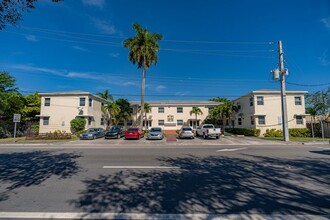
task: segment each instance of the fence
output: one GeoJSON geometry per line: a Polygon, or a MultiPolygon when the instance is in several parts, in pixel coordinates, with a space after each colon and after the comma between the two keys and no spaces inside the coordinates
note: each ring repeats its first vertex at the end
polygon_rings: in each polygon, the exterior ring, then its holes
{"type": "MultiPolygon", "coordinates": [[[[314,133],[315,137],[322,137],[322,130],[321,125],[318,121],[318,123],[313,123],[314,133]]],[[[323,125],[324,135],[325,138],[330,138],[330,122],[327,121],[323,121],[323,125]]],[[[307,128],[310,128],[311,130],[311,123],[307,123],[307,128]]]]}

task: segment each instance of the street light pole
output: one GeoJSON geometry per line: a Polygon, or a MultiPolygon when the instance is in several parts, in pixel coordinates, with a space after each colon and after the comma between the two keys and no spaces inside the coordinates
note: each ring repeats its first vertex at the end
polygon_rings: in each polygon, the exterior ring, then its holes
{"type": "Polygon", "coordinates": [[[286,96],[285,79],[286,71],[284,67],[283,51],[282,46],[282,41],[278,41],[279,57],[279,72],[280,76],[281,92],[281,102],[282,118],[282,122],[283,140],[286,142],[290,141],[289,140],[288,124],[287,107],[286,100],[286,96]]]}

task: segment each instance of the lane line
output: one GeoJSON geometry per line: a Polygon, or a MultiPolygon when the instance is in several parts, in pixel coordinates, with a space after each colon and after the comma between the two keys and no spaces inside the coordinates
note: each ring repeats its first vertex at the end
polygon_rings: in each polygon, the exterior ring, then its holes
{"type": "Polygon", "coordinates": [[[247,149],[249,148],[235,148],[233,149],[221,149],[216,151],[219,152],[226,152],[235,151],[247,149]]]}
{"type": "Polygon", "coordinates": [[[180,167],[176,167],[162,166],[103,166],[104,169],[180,169],[180,167]]]}

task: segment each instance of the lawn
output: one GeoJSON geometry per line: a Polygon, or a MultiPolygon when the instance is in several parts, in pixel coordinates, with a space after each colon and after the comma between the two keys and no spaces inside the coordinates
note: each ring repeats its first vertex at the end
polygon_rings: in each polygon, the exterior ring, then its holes
{"type": "MultiPolygon", "coordinates": [[[[75,136],[74,135],[71,139],[67,139],[51,140],[26,140],[26,138],[24,137],[17,137],[15,140],[16,143],[43,143],[60,142],[65,142],[77,140],[79,139],[75,136]]],[[[12,138],[2,138],[4,139],[0,139],[0,143],[13,143],[14,139],[12,138]]]]}

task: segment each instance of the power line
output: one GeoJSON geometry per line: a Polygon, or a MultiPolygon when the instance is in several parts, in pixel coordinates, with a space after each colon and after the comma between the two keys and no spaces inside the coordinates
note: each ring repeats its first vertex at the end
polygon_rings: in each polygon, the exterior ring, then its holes
{"type": "Polygon", "coordinates": [[[330,85],[330,82],[321,84],[304,84],[292,83],[287,81],[286,83],[289,84],[298,86],[311,87],[316,87],[321,86],[330,85]]]}

